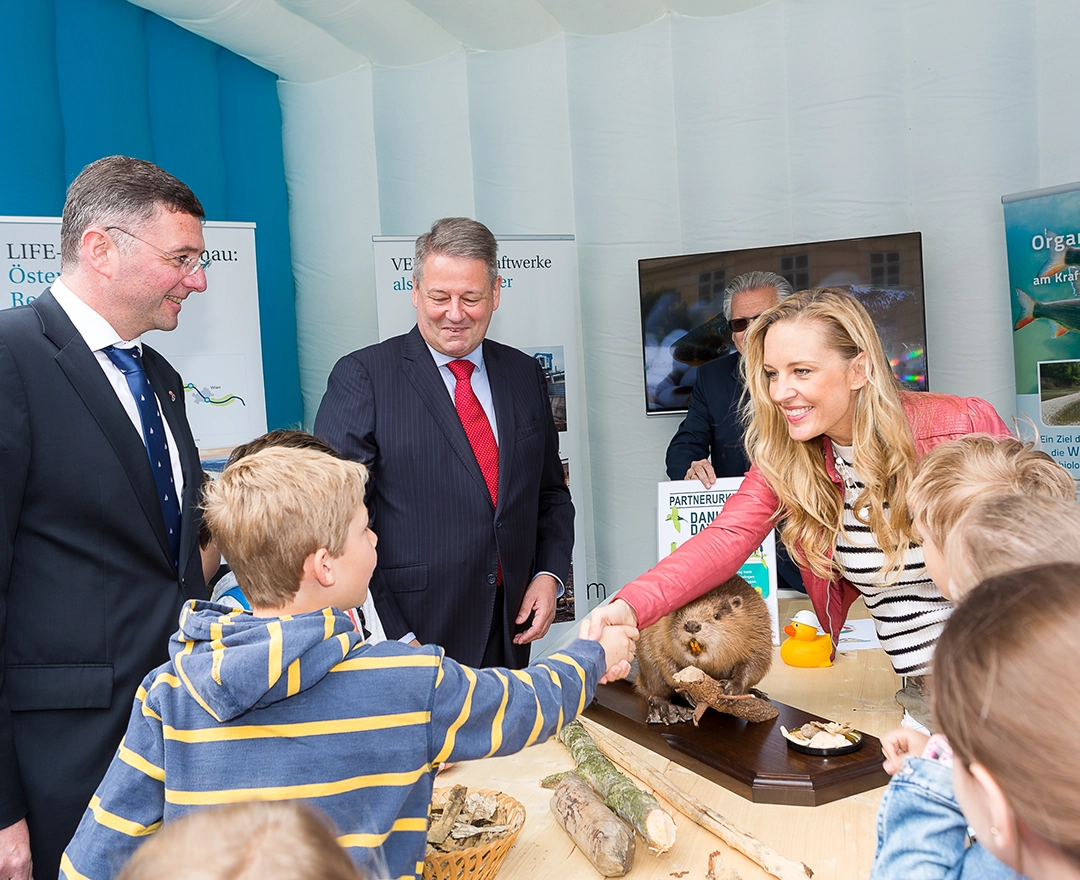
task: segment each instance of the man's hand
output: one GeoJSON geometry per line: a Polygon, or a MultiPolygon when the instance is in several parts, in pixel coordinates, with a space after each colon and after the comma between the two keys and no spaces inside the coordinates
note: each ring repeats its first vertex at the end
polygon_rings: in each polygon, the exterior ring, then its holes
{"type": "Polygon", "coordinates": [[[901,769],[904,758],[910,755],[920,755],[926,746],[929,737],[919,732],[903,727],[890,731],[881,737],[882,751],[885,757],[883,767],[889,775],[893,775],[901,769]]]}
{"type": "Polygon", "coordinates": [[[532,580],[525,593],[515,622],[520,626],[533,614],[533,622],[529,629],[514,636],[513,640],[514,644],[526,644],[542,637],[547,633],[555,617],[556,599],[558,588],[558,582],[553,576],[546,574],[539,574],[532,580]]]}
{"type": "Polygon", "coordinates": [[[32,880],[32,866],[27,822],[23,819],[6,828],[0,829],[0,880],[32,880]]]}
{"type": "Polygon", "coordinates": [[[716,480],[716,475],[711,462],[707,459],[693,461],[688,469],[684,479],[689,480],[698,479],[707,490],[712,487],[716,480]]]}

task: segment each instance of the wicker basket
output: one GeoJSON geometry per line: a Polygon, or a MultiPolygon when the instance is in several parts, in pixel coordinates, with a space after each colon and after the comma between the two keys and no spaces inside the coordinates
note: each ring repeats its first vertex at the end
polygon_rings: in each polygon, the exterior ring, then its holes
{"type": "Polygon", "coordinates": [[[498,802],[507,812],[510,829],[505,835],[484,845],[446,853],[436,852],[426,857],[423,870],[423,880],[490,880],[494,878],[524,824],[526,815],[523,805],[516,800],[500,792],[478,790],[483,794],[494,794],[498,802]]]}

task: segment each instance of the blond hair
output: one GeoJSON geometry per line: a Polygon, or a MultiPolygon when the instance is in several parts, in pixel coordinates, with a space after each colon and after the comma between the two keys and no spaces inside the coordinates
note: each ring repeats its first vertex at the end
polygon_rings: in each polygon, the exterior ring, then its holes
{"type": "Polygon", "coordinates": [[[982,764],[1001,787],[1018,821],[1080,865],[1080,677],[1080,627],[1080,564],[1057,563],[1001,574],[982,583],[956,609],[938,641],[934,661],[933,713],[942,732],[947,736],[958,761],[982,764]],[[1053,677],[1052,692],[1039,686],[1049,674],[1053,677]]]}
{"type": "Polygon", "coordinates": [[[337,842],[332,824],[326,816],[310,805],[295,801],[280,802],[251,802],[199,809],[165,825],[138,849],[117,876],[115,880],[305,880],[365,880],[366,876],[337,842]]]}
{"type": "Polygon", "coordinates": [[[1031,495],[995,495],[978,499],[959,520],[941,547],[950,578],[950,589],[958,601],[984,579],[1038,563],[1064,562],[1080,563],[1080,506],[1072,496],[1069,500],[1058,497],[1031,495]]]}
{"type": "Polygon", "coordinates": [[[206,487],[203,507],[215,542],[234,571],[241,589],[254,608],[278,608],[290,601],[299,589],[305,558],[323,547],[335,558],[343,553],[349,526],[363,502],[368,473],[363,464],[335,458],[315,450],[274,447],[247,456],[226,467],[219,478],[206,487]]]}
{"type": "Polygon", "coordinates": [[[1010,494],[1047,497],[1076,501],[1076,485],[1069,473],[1050,456],[1015,438],[997,439],[987,434],[973,434],[937,446],[922,459],[908,494],[908,503],[915,516],[921,535],[942,550],[952,529],[976,499],[992,494],[1010,494]]]}
{"type": "Polygon", "coordinates": [[[916,460],[916,450],[895,379],[873,323],[865,308],[849,294],[836,288],[819,288],[798,292],[763,314],[753,323],[746,339],[745,366],[750,398],[744,408],[747,454],[762,472],[780,501],[776,515],[785,517],[779,533],[795,559],[820,577],[833,578],[839,573],[831,557],[842,531],[843,499],[827,472],[821,436],[805,442],[792,440],[784,410],[772,400],[764,365],[764,344],[769,328],[783,322],[815,323],[821,330],[826,346],[849,363],[864,353],[867,383],[856,392],[852,419],[854,466],[865,486],[855,502],[855,516],[872,530],[884,554],[890,582],[901,574],[904,554],[912,542],[917,544],[906,499],[916,460]]]}

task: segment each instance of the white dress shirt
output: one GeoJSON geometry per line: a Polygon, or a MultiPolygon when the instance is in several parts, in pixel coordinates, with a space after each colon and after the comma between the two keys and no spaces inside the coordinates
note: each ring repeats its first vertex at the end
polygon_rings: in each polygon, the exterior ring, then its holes
{"type": "MultiPolygon", "coordinates": [[[[112,327],[109,322],[75,294],[59,279],[52,283],[50,290],[57,302],[65,312],[87,345],[93,353],[139,436],[143,439],[143,430],[137,406],[125,375],[109,358],[103,349],[111,345],[127,348],[136,347],[142,352],[141,336],[131,340],[123,340],[112,327]]],[[[182,498],[185,482],[177,445],[175,441],[168,420],[162,415],[178,497],[182,498]]],[[[162,407],[158,399],[159,412],[162,407]]]]}

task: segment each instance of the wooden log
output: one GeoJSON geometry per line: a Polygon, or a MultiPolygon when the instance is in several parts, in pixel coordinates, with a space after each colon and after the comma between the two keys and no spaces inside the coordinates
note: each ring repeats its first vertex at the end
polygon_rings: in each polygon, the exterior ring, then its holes
{"type": "Polygon", "coordinates": [[[634,830],[608,808],[593,789],[578,775],[570,771],[559,783],[555,790],[550,803],[552,811],[560,825],[600,873],[606,877],[617,877],[626,875],[633,866],[635,851],[634,830]]]}
{"type": "Polygon", "coordinates": [[[559,735],[575,762],[577,774],[588,782],[603,798],[606,805],[627,822],[640,834],[651,850],[661,854],[668,851],[675,843],[676,835],[675,823],[670,814],[662,808],[652,793],[644,791],[615,767],[601,752],[580,723],[574,722],[564,727],[559,735]]]}
{"type": "Polygon", "coordinates": [[[813,871],[805,864],[785,858],[767,845],[730,822],[716,811],[692,799],[663,775],[619,746],[605,729],[588,719],[578,719],[587,728],[597,746],[609,759],[648,784],[687,817],[757,864],[768,873],[780,880],[804,880],[813,876],[813,871]]]}

